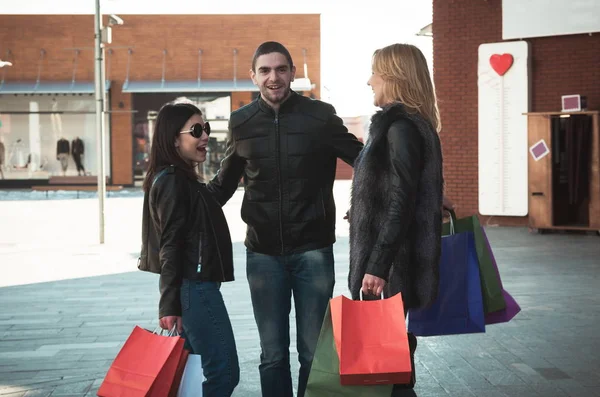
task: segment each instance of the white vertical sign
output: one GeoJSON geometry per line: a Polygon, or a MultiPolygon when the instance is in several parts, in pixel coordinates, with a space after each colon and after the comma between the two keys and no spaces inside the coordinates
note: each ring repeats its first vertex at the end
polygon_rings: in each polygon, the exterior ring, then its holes
{"type": "Polygon", "coordinates": [[[527,116],[523,114],[529,111],[530,98],[529,81],[529,50],[528,43],[524,41],[483,44],[479,46],[478,69],[478,138],[479,212],[483,215],[514,216],[525,216],[528,212],[528,184],[527,165],[528,145],[527,116]]]}

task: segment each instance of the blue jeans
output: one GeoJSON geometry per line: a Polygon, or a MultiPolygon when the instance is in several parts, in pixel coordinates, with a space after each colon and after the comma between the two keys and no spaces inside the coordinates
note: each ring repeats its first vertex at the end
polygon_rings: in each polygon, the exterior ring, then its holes
{"type": "Polygon", "coordinates": [[[202,388],[204,397],[230,397],[239,381],[240,372],[236,346],[230,320],[220,290],[220,283],[212,282],[204,282],[184,279],[181,288],[181,293],[183,336],[186,340],[185,347],[193,354],[200,354],[201,358],[205,381],[197,386],[202,388]]]}
{"type": "Polygon", "coordinates": [[[298,385],[298,397],[304,396],[309,373],[320,330],[329,300],[332,296],[335,279],[333,251],[332,246],[321,249],[282,256],[264,255],[247,250],[247,276],[250,288],[252,303],[261,343],[261,363],[259,367],[263,397],[293,397],[290,368],[289,349],[290,342],[289,321],[292,294],[294,299],[296,315],[297,343],[300,366],[298,385]]]}

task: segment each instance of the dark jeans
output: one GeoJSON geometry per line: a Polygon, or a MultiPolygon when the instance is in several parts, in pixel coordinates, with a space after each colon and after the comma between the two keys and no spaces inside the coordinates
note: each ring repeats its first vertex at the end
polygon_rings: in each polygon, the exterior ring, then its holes
{"type": "Polygon", "coordinates": [[[186,340],[185,346],[191,353],[201,355],[204,376],[207,380],[197,386],[202,388],[204,397],[230,397],[239,381],[240,372],[236,346],[230,320],[220,290],[220,283],[210,282],[203,282],[184,279],[181,288],[181,293],[183,336],[186,340]]]}
{"type": "Polygon", "coordinates": [[[332,296],[335,279],[333,250],[331,245],[326,248],[282,256],[273,256],[247,251],[247,273],[255,319],[258,327],[261,345],[261,363],[259,367],[262,393],[263,397],[293,397],[290,368],[289,349],[290,341],[289,316],[291,308],[291,299],[293,294],[296,314],[297,344],[300,366],[298,385],[298,397],[304,396],[311,365],[322,323],[329,301],[332,296]]]}

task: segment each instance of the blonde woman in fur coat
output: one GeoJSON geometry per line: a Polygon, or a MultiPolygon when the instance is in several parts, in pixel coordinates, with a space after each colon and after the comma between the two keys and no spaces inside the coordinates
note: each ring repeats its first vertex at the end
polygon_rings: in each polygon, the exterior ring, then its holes
{"type": "MultiPolygon", "coordinates": [[[[372,117],[369,136],[364,148],[355,163],[349,219],[350,225],[350,261],[349,286],[353,299],[359,299],[361,290],[365,299],[376,299],[383,293],[386,298],[402,292],[405,310],[427,306],[436,299],[439,278],[438,265],[440,256],[443,195],[442,151],[438,134],[441,128],[435,94],[425,58],[417,47],[406,44],[395,44],[375,51],[372,64],[372,75],[368,81],[374,93],[374,104],[381,109],[372,117]]],[[[410,333],[409,340],[412,356],[416,347],[416,338],[410,333]]],[[[414,386],[414,368],[413,364],[413,382],[408,387],[414,386]]],[[[397,385],[395,391],[402,387],[397,385]]]]}

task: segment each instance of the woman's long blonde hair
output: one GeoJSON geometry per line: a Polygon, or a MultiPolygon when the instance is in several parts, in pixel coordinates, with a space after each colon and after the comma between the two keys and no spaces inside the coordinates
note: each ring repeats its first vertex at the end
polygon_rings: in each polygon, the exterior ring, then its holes
{"type": "Polygon", "coordinates": [[[394,44],[375,51],[372,64],[373,72],[381,76],[384,80],[383,89],[383,99],[388,102],[400,102],[411,112],[418,113],[431,123],[434,129],[439,133],[441,129],[441,122],[435,93],[426,60],[423,54],[417,47],[407,44],[394,44]]]}

